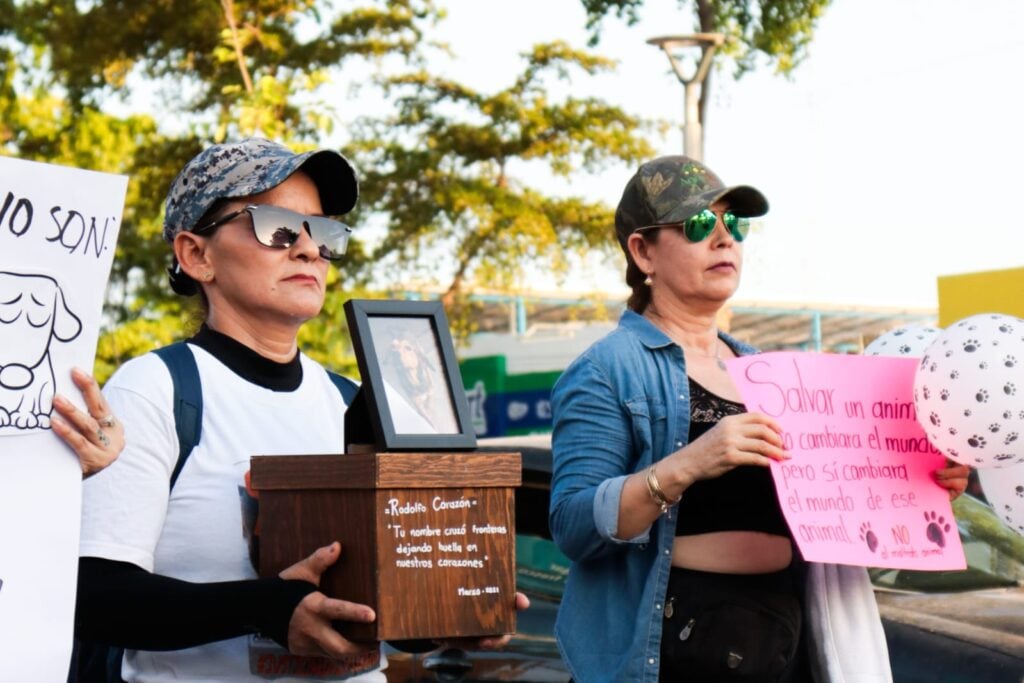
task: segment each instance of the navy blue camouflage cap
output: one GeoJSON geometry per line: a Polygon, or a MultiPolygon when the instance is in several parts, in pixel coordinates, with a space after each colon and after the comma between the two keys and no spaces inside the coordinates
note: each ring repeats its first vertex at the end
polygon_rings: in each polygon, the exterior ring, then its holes
{"type": "Polygon", "coordinates": [[[764,215],[769,209],[768,201],[758,189],[747,185],[726,186],[717,175],[701,163],[684,155],[660,157],[642,164],[626,186],[615,214],[615,226],[618,239],[624,251],[630,234],[642,227],[680,223],[720,200],[727,201],[732,212],[741,217],[754,217],[764,215]]]}
{"type": "Polygon", "coordinates": [[[166,201],[163,237],[171,243],[177,233],[194,228],[199,220],[219,199],[247,197],[267,191],[278,185],[300,169],[309,175],[318,189],[324,214],[338,217],[353,209],[358,199],[358,185],[354,169],[340,153],[332,150],[320,150],[297,154],[284,145],[261,138],[248,138],[239,142],[214,145],[201,152],[187,163],[172,183],[166,201]]]}

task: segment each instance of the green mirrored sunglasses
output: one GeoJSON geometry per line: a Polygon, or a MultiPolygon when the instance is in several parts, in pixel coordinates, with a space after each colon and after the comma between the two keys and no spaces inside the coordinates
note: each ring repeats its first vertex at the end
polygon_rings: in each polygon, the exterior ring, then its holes
{"type": "MultiPolygon", "coordinates": [[[[681,223],[672,223],[639,227],[633,232],[639,232],[659,228],[675,228],[681,230],[687,240],[693,243],[698,243],[706,239],[713,233],[717,223],[719,215],[709,209],[705,209],[681,223]]],[[[749,233],[750,222],[748,218],[738,217],[731,211],[726,211],[720,214],[723,222],[731,234],[737,241],[742,242],[749,233]]]]}

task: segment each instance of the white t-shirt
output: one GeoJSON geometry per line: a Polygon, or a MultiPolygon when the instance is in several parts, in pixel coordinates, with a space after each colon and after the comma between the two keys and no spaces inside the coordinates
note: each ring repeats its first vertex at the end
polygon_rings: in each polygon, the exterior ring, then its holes
{"type": "MultiPolygon", "coordinates": [[[[113,412],[125,426],[126,446],[117,462],[84,482],[80,555],[132,563],[157,574],[193,582],[215,582],[256,578],[243,533],[240,491],[252,455],[342,453],[345,404],[323,367],[300,353],[303,382],[293,391],[274,391],[245,380],[206,351],[190,344],[200,373],[204,406],[201,436],[168,498],[169,479],[179,453],[172,406],[173,386],[166,365],[154,354],[147,354],[122,365],[103,390],[113,412]]],[[[305,681],[318,679],[258,675],[251,672],[252,637],[239,637],[184,650],[160,652],[127,651],[122,673],[127,681],[305,681]]],[[[380,669],[349,680],[358,681],[385,681],[380,669]]]]}

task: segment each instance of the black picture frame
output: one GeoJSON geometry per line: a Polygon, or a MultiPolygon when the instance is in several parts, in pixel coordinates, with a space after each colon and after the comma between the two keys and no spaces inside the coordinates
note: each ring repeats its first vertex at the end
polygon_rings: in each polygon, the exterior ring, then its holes
{"type": "Polygon", "coordinates": [[[343,304],[362,380],[360,390],[346,414],[345,423],[346,451],[350,444],[371,444],[379,451],[459,451],[476,449],[477,442],[444,308],[438,301],[377,300],[352,299],[343,304]]]}

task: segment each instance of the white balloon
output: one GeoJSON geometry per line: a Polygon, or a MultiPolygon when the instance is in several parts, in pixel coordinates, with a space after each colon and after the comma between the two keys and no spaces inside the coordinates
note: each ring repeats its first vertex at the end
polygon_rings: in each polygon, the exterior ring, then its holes
{"type": "Polygon", "coordinates": [[[1017,465],[1010,468],[998,470],[990,469],[979,470],[978,475],[985,496],[992,506],[995,513],[1006,523],[1009,528],[1019,534],[1024,535],[1024,465],[1017,465]]]}
{"type": "Polygon", "coordinates": [[[882,334],[865,347],[862,355],[875,356],[884,356],[921,357],[927,348],[941,332],[939,328],[917,325],[908,325],[899,327],[882,334]]]}
{"type": "Polygon", "coordinates": [[[1001,314],[983,314],[969,317],[952,325],[940,333],[926,350],[915,373],[914,396],[917,419],[936,448],[955,461],[977,468],[996,467],[1004,468],[1024,463],[1024,324],[1024,320],[1001,314]]]}

